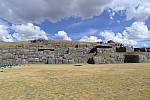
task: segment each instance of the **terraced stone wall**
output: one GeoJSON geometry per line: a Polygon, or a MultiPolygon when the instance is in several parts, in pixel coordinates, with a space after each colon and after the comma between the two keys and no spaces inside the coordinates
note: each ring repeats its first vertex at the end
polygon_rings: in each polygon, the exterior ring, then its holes
{"type": "Polygon", "coordinates": [[[47,49],[39,50],[39,48],[37,47],[25,47],[21,48],[9,47],[2,47],[4,48],[0,48],[0,63],[9,64],[9,63],[24,64],[34,64],[38,63],[43,64],[60,64],[77,63],[86,63],[89,58],[88,59],[88,54],[90,50],[90,49],[85,47],[81,48],[70,47],[54,48],[54,50],[45,48],[47,49]]]}
{"type": "MultiPolygon", "coordinates": [[[[61,43],[55,43],[51,44],[47,43],[42,44],[40,43],[36,44],[32,43],[30,45],[14,46],[4,47],[0,47],[0,64],[64,64],[83,63],[98,64],[113,63],[117,63],[132,62],[132,60],[134,60],[133,62],[150,62],[150,54],[146,55],[142,55],[130,56],[122,54],[115,54],[116,51],[117,53],[117,50],[115,46],[100,46],[88,45],[88,44],[84,46],[76,45],[72,45],[68,46],[61,43]],[[97,54],[102,54],[104,53],[114,53],[114,54],[105,57],[103,56],[97,56],[97,54]],[[91,53],[95,55],[90,56],[91,53]]],[[[129,47],[120,47],[119,50],[119,52],[133,52],[134,49],[129,47]]]]}

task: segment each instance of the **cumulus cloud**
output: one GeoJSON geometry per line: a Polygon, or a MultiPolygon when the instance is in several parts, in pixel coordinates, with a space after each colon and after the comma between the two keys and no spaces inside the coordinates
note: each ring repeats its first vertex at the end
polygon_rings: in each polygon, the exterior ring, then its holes
{"type": "Polygon", "coordinates": [[[131,26],[126,28],[126,31],[125,29],[123,33],[125,34],[123,35],[128,35],[128,38],[133,39],[139,40],[137,39],[144,40],[148,40],[146,39],[150,40],[150,32],[148,28],[145,24],[144,22],[134,22],[131,26]]]}
{"type": "Polygon", "coordinates": [[[78,41],[89,42],[99,42],[103,40],[99,39],[97,38],[99,37],[93,36],[89,36],[91,37],[85,36],[84,36],[78,41]]]}
{"type": "Polygon", "coordinates": [[[105,31],[100,33],[100,37],[101,36],[105,38],[105,41],[112,40],[116,42],[122,43],[128,45],[137,45],[137,42],[133,40],[128,39],[126,36],[122,36],[124,35],[120,33],[116,33],[115,35],[115,33],[111,31],[105,30],[105,31]]]}
{"type": "Polygon", "coordinates": [[[39,38],[48,39],[47,33],[42,30],[41,29],[40,27],[36,26],[35,27],[32,23],[28,23],[28,24],[17,25],[13,25],[11,28],[16,32],[12,34],[13,37],[19,41],[24,41],[38,39],[39,38]]]}
{"type": "Polygon", "coordinates": [[[105,41],[110,40],[114,40],[114,41],[129,45],[140,46],[144,44],[146,44],[149,42],[145,42],[150,40],[150,31],[149,31],[147,26],[146,26],[144,22],[134,22],[131,26],[126,28],[122,33],[115,33],[111,31],[106,30],[102,32],[100,32],[100,36],[104,37],[105,39],[105,41]]]}
{"type": "Polygon", "coordinates": [[[60,38],[64,40],[70,40],[71,41],[72,40],[65,31],[58,31],[58,33],[54,35],[58,38],[60,38]]]}

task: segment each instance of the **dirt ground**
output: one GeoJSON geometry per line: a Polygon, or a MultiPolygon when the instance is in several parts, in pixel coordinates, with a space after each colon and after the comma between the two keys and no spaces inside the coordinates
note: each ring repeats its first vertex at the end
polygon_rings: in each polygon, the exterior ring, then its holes
{"type": "Polygon", "coordinates": [[[3,68],[4,72],[0,72],[0,100],[150,100],[150,63],[143,63],[139,64],[139,63],[135,64],[134,63],[130,64],[104,64],[96,65],[82,64],[82,66],[76,66],[72,64],[64,65],[44,65],[40,64],[34,65],[23,65],[19,67],[8,68],[4,69],[3,68]]]}

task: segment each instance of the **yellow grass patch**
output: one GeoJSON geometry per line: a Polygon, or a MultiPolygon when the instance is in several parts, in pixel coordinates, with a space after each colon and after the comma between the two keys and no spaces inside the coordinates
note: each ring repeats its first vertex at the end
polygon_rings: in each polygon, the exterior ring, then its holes
{"type": "MultiPolygon", "coordinates": [[[[34,45],[38,45],[42,44],[40,45],[45,44],[50,44],[48,43],[53,44],[61,44],[62,48],[63,46],[67,46],[78,45],[76,44],[83,46],[88,45],[86,44],[95,45],[98,43],[90,42],[84,42],[74,41],[60,40],[47,40],[45,43],[41,42],[43,43],[38,43],[34,44],[33,42],[34,45]]],[[[17,42],[4,42],[0,41],[0,45],[1,47],[6,46],[19,46],[28,45],[32,43],[29,41],[17,42]]]]}
{"type": "Polygon", "coordinates": [[[1,47],[6,46],[18,46],[27,45],[31,43],[28,41],[24,41],[22,42],[0,42],[0,46],[3,46],[1,47]]]}
{"type": "Polygon", "coordinates": [[[3,100],[118,100],[150,100],[150,63],[144,63],[140,64],[108,64],[94,65],[82,64],[82,66],[66,65],[41,65],[43,64],[35,65],[27,65],[19,67],[16,67],[4,69],[4,72],[0,72],[0,99],[3,100]]]}

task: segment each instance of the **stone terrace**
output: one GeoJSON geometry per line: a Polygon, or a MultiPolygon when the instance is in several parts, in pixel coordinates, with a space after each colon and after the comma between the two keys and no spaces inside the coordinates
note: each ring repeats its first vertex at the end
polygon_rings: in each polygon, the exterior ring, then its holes
{"type": "Polygon", "coordinates": [[[26,42],[12,43],[10,43],[0,42],[0,63],[3,64],[65,64],[84,63],[96,64],[113,63],[120,63],[129,62],[131,61],[126,59],[132,58],[136,60],[136,61],[133,60],[132,62],[148,62],[150,59],[150,54],[146,52],[142,54],[138,52],[134,53],[134,48],[126,46],[121,45],[123,44],[115,43],[95,43],[85,42],[69,41],[51,40],[47,40],[40,39],[36,40],[26,42]],[[136,55],[134,56],[128,56],[130,55],[136,55]]]}

